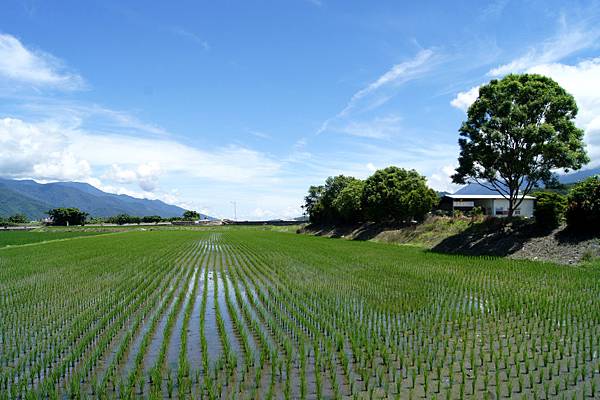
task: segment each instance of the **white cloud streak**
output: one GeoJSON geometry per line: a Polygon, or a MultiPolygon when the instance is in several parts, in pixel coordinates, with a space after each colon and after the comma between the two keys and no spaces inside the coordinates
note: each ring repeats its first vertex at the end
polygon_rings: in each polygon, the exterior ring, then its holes
{"type": "Polygon", "coordinates": [[[337,122],[344,118],[347,118],[352,112],[372,110],[381,106],[390,100],[395,94],[395,90],[402,85],[410,81],[421,77],[432,68],[435,63],[435,56],[433,50],[429,49],[420,50],[415,57],[409,60],[395,65],[370,84],[353,94],[343,110],[333,117],[325,121],[316,133],[319,134],[328,130],[337,122]]]}
{"type": "Polygon", "coordinates": [[[597,47],[600,36],[600,29],[595,25],[589,29],[585,24],[580,24],[574,27],[568,25],[564,16],[560,21],[560,28],[557,34],[550,39],[543,42],[540,46],[529,49],[525,54],[509,63],[501,65],[490,70],[487,74],[493,77],[503,76],[509,73],[517,73],[525,71],[537,65],[557,62],[569,56],[577,53],[585,49],[597,47]]]}
{"type": "Polygon", "coordinates": [[[32,50],[27,48],[14,36],[7,34],[0,34],[0,77],[7,80],[42,88],[47,87],[68,90],[82,89],[85,85],[83,79],[77,74],[67,71],[61,61],[53,56],[43,52],[32,50]]]}

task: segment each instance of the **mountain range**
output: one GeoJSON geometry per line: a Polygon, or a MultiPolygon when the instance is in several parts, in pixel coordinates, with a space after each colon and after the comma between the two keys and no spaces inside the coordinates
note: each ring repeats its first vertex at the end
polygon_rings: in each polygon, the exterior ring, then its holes
{"type": "Polygon", "coordinates": [[[21,212],[31,219],[40,219],[45,217],[48,210],[61,207],[76,207],[86,212],[93,217],[106,217],[121,214],[128,214],[134,216],[140,216],[159,215],[164,218],[182,216],[184,209],[174,205],[167,204],[159,200],[140,199],[126,195],[119,195],[104,192],[87,183],[71,182],[60,182],[41,184],[31,180],[12,180],[0,178],[0,216],[9,216],[21,212]]]}
{"type": "MultiPolygon", "coordinates": [[[[600,175],[600,167],[596,168],[588,169],[569,173],[568,174],[558,175],[559,182],[566,185],[575,183],[587,178],[591,176],[600,175]]],[[[474,183],[465,186],[460,189],[453,194],[470,195],[474,195],[497,194],[497,193],[484,187],[474,183]]]]}

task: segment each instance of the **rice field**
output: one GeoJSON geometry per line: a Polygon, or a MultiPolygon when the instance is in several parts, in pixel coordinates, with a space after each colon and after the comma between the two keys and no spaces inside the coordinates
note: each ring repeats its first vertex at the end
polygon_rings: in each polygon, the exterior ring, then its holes
{"type": "Polygon", "coordinates": [[[354,242],[251,229],[210,229],[134,232],[0,249],[0,398],[87,398],[376,399],[600,398],[600,270],[597,266],[569,267],[531,262],[438,255],[414,248],[367,242],[354,242]]]}
{"type": "Polygon", "coordinates": [[[0,248],[11,245],[19,245],[43,242],[53,240],[67,239],[71,238],[96,235],[103,232],[75,231],[12,231],[8,230],[6,231],[0,231],[0,248]]]}

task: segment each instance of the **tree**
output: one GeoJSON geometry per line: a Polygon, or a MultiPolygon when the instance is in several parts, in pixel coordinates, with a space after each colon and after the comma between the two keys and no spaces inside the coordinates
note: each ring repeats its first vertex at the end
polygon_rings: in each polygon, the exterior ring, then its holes
{"type": "Polygon", "coordinates": [[[600,232],[600,176],[595,176],[586,179],[574,186],[571,190],[568,197],[568,205],[566,213],[566,217],[569,228],[591,232],[600,232]]]}
{"type": "Polygon", "coordinates": [[[138,223],[139,224],[141,220],[141,218],[136,216],[130,216],[132,215],[122,213],[114,216],[109,217],[107,220],[110,223],[121,225],[128,224],[138,223]]]}
{"type": "Polygon", "coordinates": [[[19,213],[13,215],[8,218],[8,222],[16,224],[24,224],[29,222],[29,219],[25,214],[19,213]]]}
{"type": "Polygon", "coordinates": [[[183,214],[183,220],[188,221],[192,221],[200,219],[200,215],[198,212],[190,210],[186,210],[183,214]]]}
{"type": "Polygon", "coordinates": [[[548,182],[553,178],[552,169],[577,170],[589,161],[583,141],[583,131],[575,126],[574,121],[578,111],[575,99],[553,80],[540,75],[523,74],[507,76],[501,80],[493,80],[479,89],[479,97],[469,108],[467,118],[459,130],[460,134],[459,145],[461,149],[458,168],[452,178],[454,183],[463,184],[473,181],[500,194],[509,201],[508,215],[512,216],[527,194],[540,182],[548,182]]]}
{"type": "Polygon", "coordinates": [[[351,181],[341,190],[333,201],[333,205],[337,213],[344,222],[358,222],[362,220],[364,215],[363,212],[362,199],[365,183],[361,180],[355,179],[351,181]]]}
{"type": "Polygon", "coordinates": [[[323,217],[326,222],[334,222],[338,221],[342,218],[334,205],[335,200],[343,189],[349,184],[356,181],[357,179],[353,177],[341,175],[333,177],[329,177],[326,179],[321,200],[323,211],[323,217]]]}
{"type": "Polygon", "coordinates": [[[157,215],[152,215],[150,216],[145,216],[141,218],[141,221],[145,223],[157,223],[162,221],[162,217],[157,215]]]}
{"type": "Polygon", "coordinates": [[[304,199],[304,204],[302,207],[312,223],[317,223],[322,221],[323,217],[323,207],[321,201],[322,196],[324,191],[324,186],[320,185],[318,186],[310,186],[307,195],[304,199]]]}
{"type": "Polygon", "coordinates": [[[84,225],[86,219],[88,215],[88,213],[82,211],[77,208],[56,208],[48,211],[47,213],[52,220],[52,224],[61,226],[72,225],[84,225]]]}
{"type": "Polygon", "coordinates": [[[567,207],[567,198],[559,193],[551,192],[541,192],[535,193],[536,203],[534,213],[535,221],[538,226],[548,229],[554,229],[560,225],[564,217],[565,211],[567,207]]]}
{"type": "Polygon", "coordinates": [[[377,171],[365,181],[363,196],[363,203],[367,217],[374,221],[379,222],[391,221],[406,222],[413,220],[422,221],[425,216],[438,201],[435,191],[427,186],[426,179],[414,170],[407,170],[393,166],[377,171]]]}
{"type": "Polygon", "coordinates": [[[309,216],[312,223],[333,223],[338,222],[342,218],[334,205],[334,201],[338,195],[349,183],[357,180],[356,178],[342,175],[332,177],[328,177],[325,182],[325,186],[310,186],[308,195],[305,198],[305,203],[303,207],[309,216]]]}

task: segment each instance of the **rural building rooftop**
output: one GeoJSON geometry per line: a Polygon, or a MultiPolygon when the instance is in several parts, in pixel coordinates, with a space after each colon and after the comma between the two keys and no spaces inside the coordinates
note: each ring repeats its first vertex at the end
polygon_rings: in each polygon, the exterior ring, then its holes
{"type": "MultiPolygon", "coordinates": [[[[455,199],[505,199],[507,198],[499,194],[463,194],[465,195],[457,194],[449,194],[444,196],[447,197],[455,199]]],[[[535,200],[535,197],[526,195],[524,198],[525,199],[535,200]]]]}

